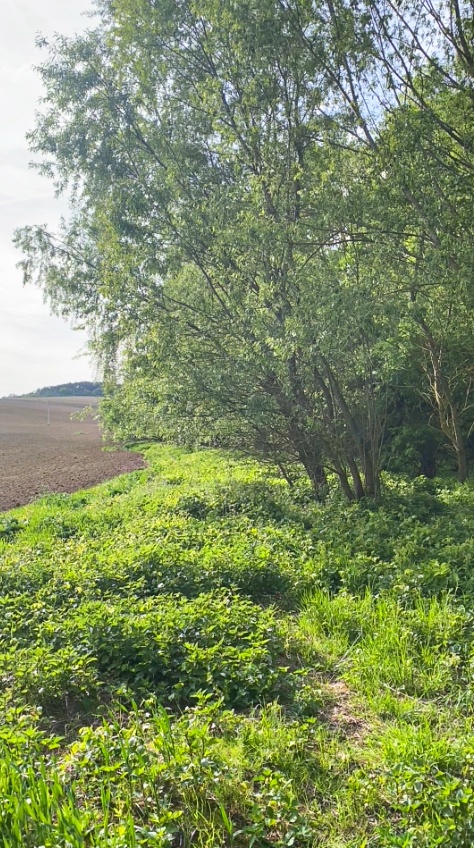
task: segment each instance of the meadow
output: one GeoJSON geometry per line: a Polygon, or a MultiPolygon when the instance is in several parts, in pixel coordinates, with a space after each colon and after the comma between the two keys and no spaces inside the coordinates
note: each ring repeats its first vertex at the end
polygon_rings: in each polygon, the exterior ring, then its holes
{"type": "Polygon", "coordinates": [[[306,483],[289,484],[264,466],[211,450],[192,452],[160,445],[142,448],[149,467],[73,494],[53,494],[0,516],[1,693],[0,698],[0,844],[6,848],[124,848],[135,846],[226,848],[370,848],[468,848],[474,843],[473,616],[474,490],[450,481],[385,477],[383,506],[364,501],[350,506],[333,493],[325,504],[316,504],[306,483]]]}

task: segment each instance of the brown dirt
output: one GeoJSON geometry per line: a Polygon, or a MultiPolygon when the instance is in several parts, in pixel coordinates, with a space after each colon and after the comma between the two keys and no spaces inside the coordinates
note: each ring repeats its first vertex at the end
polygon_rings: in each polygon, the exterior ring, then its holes
{"type": "Polygon", "coordinates": [[[71,419],[71,415],[89,405],[97,405],[97,398],[68,398],[0,399],[0,512],[29,502],[42,494],[55,492],[70,492],[93,486],[105,480],[126,472],[145,467],[144,459],[138,454],[120,450],[106,451],[96,422],[91,416],[84,420],[71,419]]]}
{"type": "Polygon", "coordinates": [[[368,723],[355,710],[352,701],[352,693],[344,681],[341,679],[330,682],[326,685],[332,701],[326,717],[330,726],[344,735],[358,738],[362,738],[368,728],[368,723]]]}

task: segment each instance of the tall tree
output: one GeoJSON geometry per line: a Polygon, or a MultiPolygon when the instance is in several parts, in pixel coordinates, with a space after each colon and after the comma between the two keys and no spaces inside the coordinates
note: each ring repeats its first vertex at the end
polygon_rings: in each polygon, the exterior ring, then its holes
{"type": "Polygon", "coordinates": [[[244,0],[149,4],[147,0],[102,0],[97,29],[73,40],[55,38],[41,71],[47,92],[43,114],[29,140],[60,191],[69,186],[75,199],[73,213],[57,235],[44,228],[28,228],[17,234],[26,278],[40,283],[54,308],[87,324],[110,383],[115,381],[121,400],[139,384],[159,407],[163,427],[175,432],[208,429],[218,438],[274,457],[281,465],[298,460],[318,493],[325,490],[327,470],[336,474],[347,497],[377,496],[387,399],[397,368],[393,351],[403,349],[407,331],[419,354],[419,391],[428,391],[438,414],[439,426],[456,452],[461,480],[468,474],[465,439],[470,403],[470,331],[459,331],[469,320],[473,260],[469,207],[472,196],[472,81],[467,7],[419,0],[414,4],[341,0],[244,0]]]}
{"type": "Polygon", "coordinates": [[[71,312],[92,326],[97,344],[109,365],[124,347],[130,350],[152,336],[159,364],[175,382],[186,371],[183,391],[201,405],[211,400],[226,418],[239,415],[254,432],[254,445],[277,446],[302,463],[316,490],[325,485],[325,466],[335,470],[348,497],[377,494],[380,421],[371,340],[375,324],[366,307],[371,292],[356,277],[358,235],[351,233],[337,208],[345,193],[337,168],[350,169],[336,153],[346,147],[347,133],[334,120],[339,108],[332,81],[327,79],[324,41],[320,56],[302,52],[285,9],[273,2],[177,4],[154,7],[138,0],[103,5],[101,28],[75,41],[56,40],[42,72],[47,89],[46,110],[30,140],[35,150],[52,159],[44,165],[60,187],[73,184],[77,212],[58,238],[41,229],[23,231],[17,238],[26,254],[25,275],[34,274],[56,307],[71,312]],[[173,339],[164,352],[162,339],[173,339]]]}

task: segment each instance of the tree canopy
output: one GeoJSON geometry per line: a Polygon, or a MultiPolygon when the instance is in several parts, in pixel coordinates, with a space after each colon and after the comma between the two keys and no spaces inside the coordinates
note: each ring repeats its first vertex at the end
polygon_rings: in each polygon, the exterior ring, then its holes
{"type": "Polygon", "coordinates": [[[379,495],[380,469],[403,452],[415,473],[434,473],[438,456],[453,457],[461,480],[467,479],[472,415],[473,346],[474,48],[473,3],[450,0],[355,0],[158,0],[101,0],[95,25],[85,35],[42,43],[48,57],[39,69],[47,92],[29,143],[58,190],[72,193],[71,215],[54,234],[45,226],[32,226],[17,232],[25,279],[41,285],[54,310],[88,326],[108,389],[104,409],[109,428],[123,435],[164,436],[230,445],[276,461],[287,475],[295,462],[304,468],[319,497],[326,491],[328,475],[335,475],[348,499],[379,495]]]}
{"type": "Polygon", "coordinates": [[[102,384],[92,381],[78,381],[74,382],[43,387],[22,396],[27,397],[58,397],[65,396],[90,397],[94,396],[98,397],[102,397],[102,384]]]}

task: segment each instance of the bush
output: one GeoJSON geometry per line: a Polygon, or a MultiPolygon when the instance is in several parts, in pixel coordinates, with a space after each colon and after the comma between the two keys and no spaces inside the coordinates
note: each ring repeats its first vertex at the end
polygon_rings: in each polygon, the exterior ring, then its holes
{"type": "Polygon", "coordinates": [[[202,595],[192,601],[166,595],[154,600],[137,602],[132,606],[126,602],[111,604],[97,601],[84,604],[73,610],[62,623],[50,620],[43,625],[41,636],[60,651],[70,645],[94,663],[103,682],[114,688],[127,687],[137,696],[152,692],[157,694],[166,702],[181,706],[191,703],[200,692],[222,697],[226,703],[240,709],[272,699],[277,693],[283,673],[280,663],[285,647],[273,611],[261,609],[249,601],[221,592],[202,595]]]}

